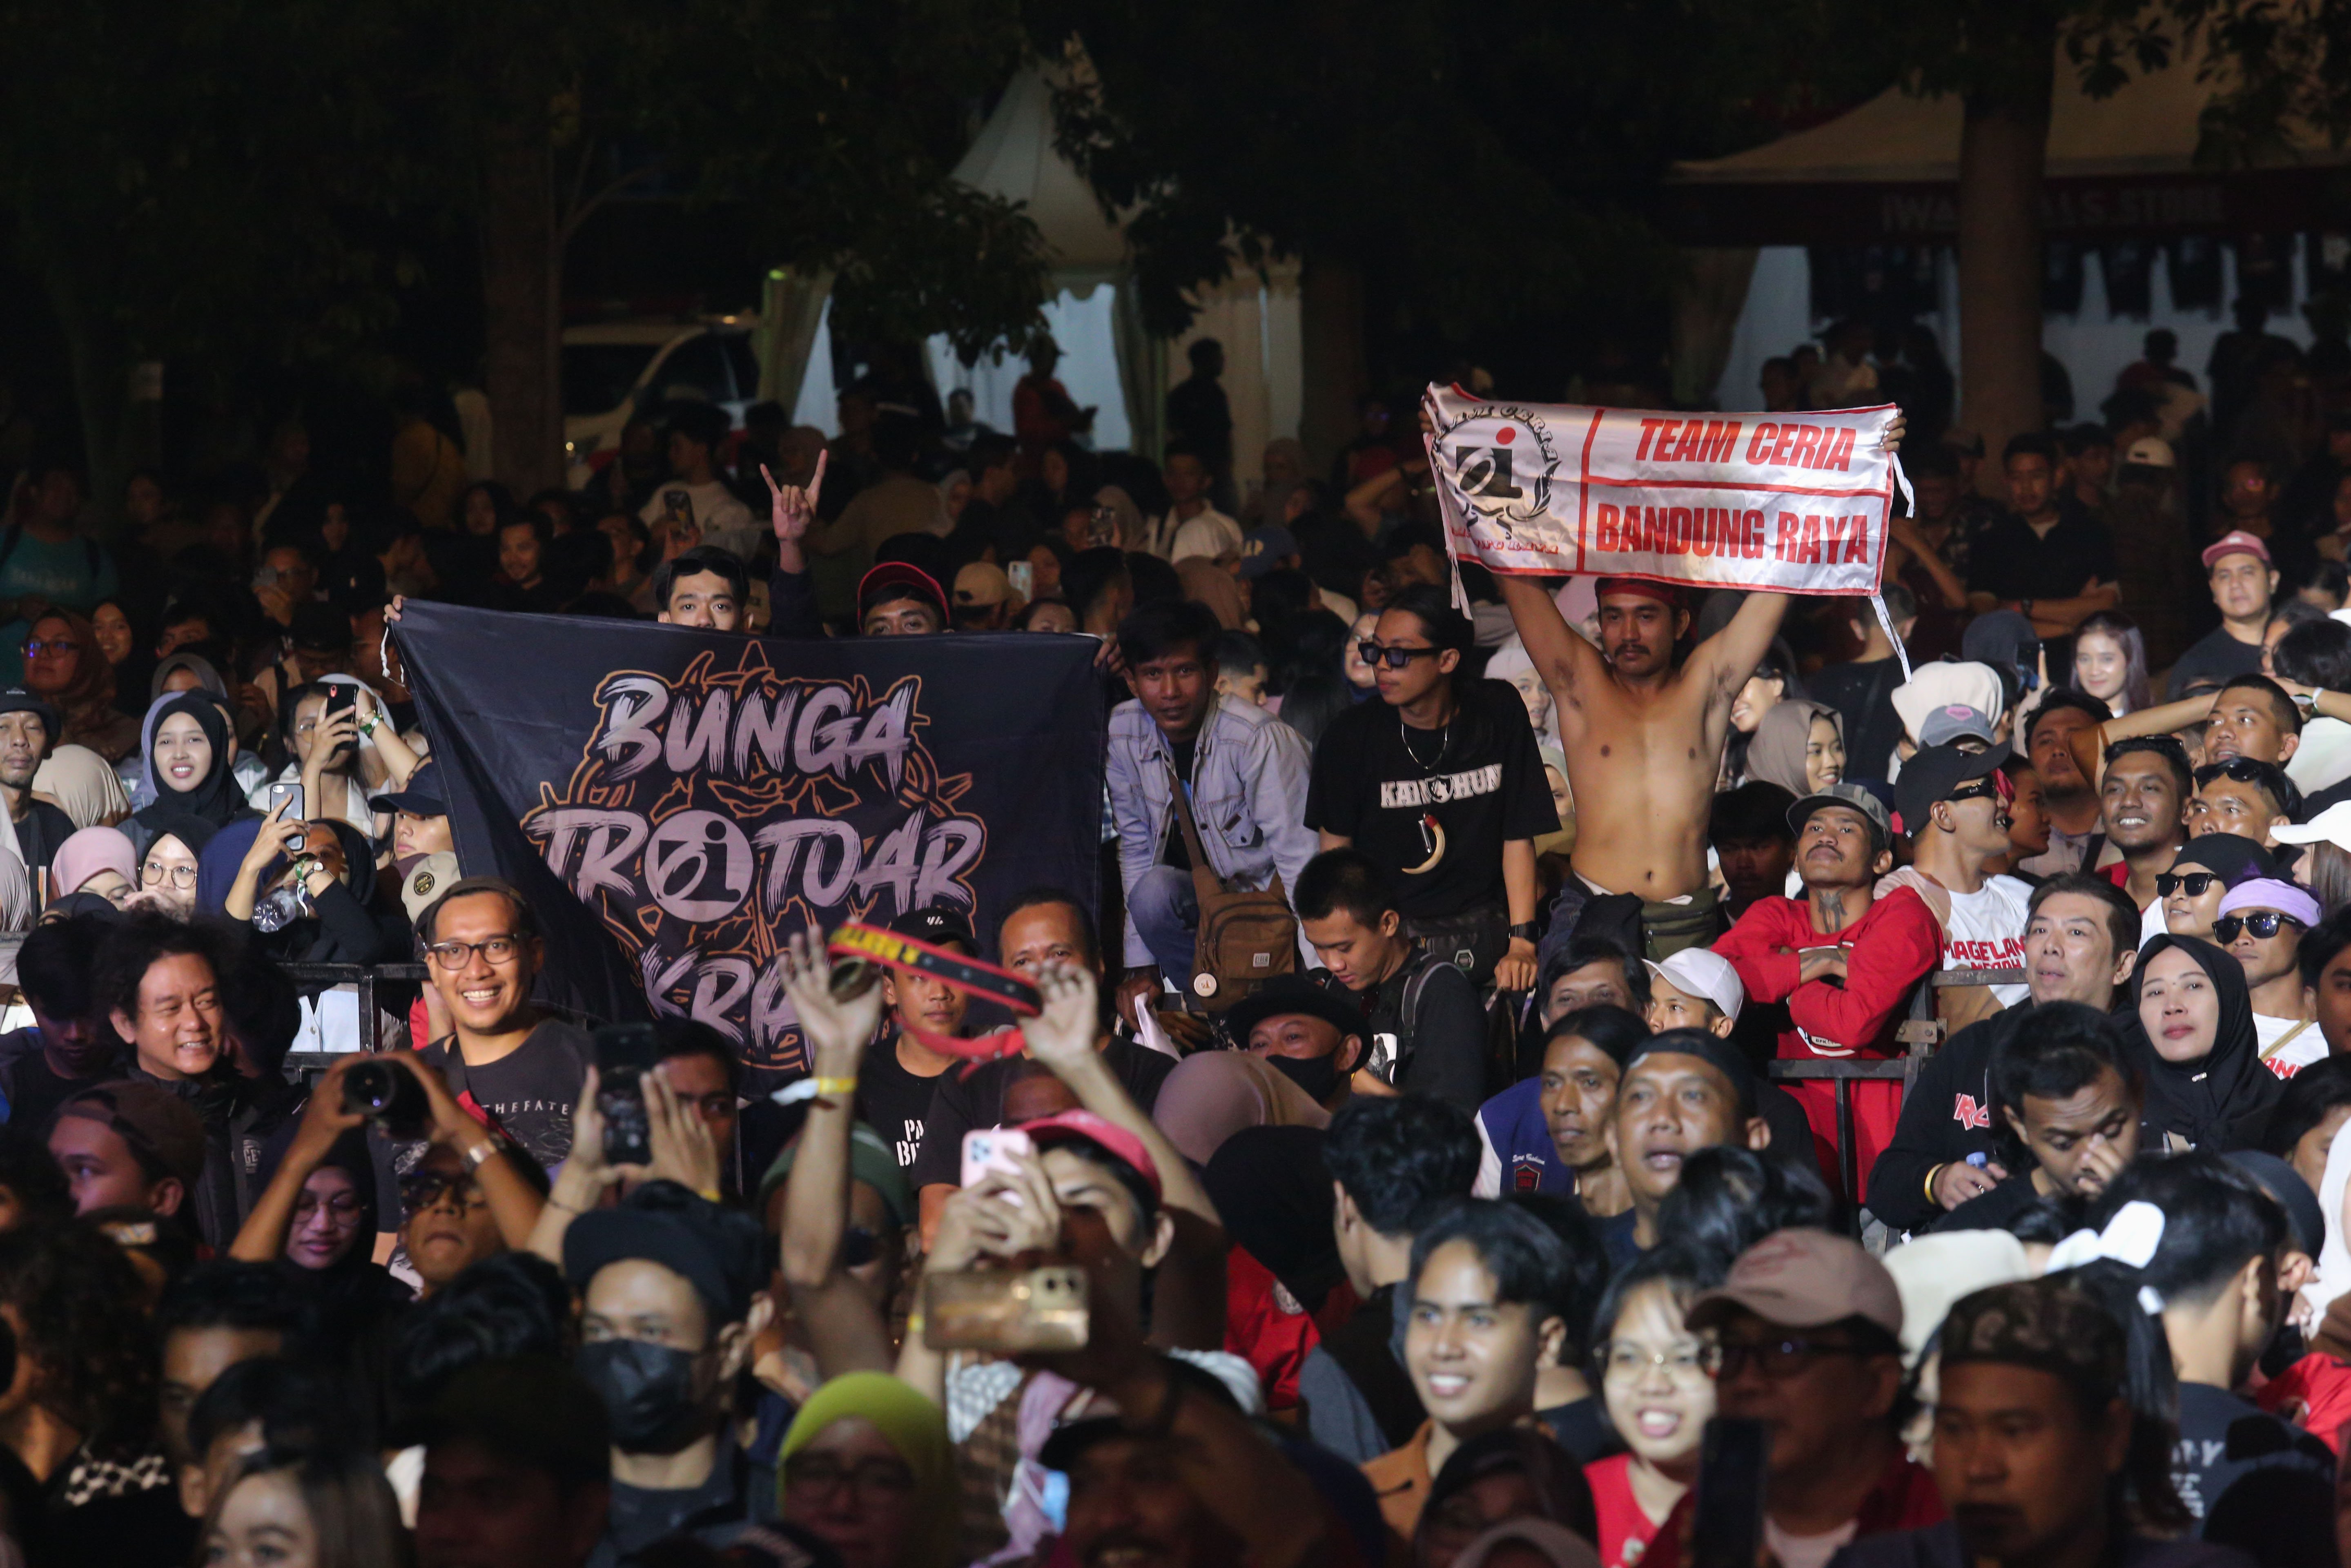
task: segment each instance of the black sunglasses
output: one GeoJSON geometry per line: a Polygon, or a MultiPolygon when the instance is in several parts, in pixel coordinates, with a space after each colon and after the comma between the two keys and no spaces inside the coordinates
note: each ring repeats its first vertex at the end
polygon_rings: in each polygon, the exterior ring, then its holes
{"type": "Polygon", "coordinates": [[[1437,656],[1445,650],[1434,647],[1410,647],[1384,645],[1372,640],[1363,640],[1356,644],[1359,656],[1366,665],[1376,666],[1384,662],[1388,668],[1399,670],[1405,668],[1413,659],[1424,656],[1437,656]]]}
{"type": "Polygon", "coordinates": [[[2200,898],[2209,891],[2213,883],[2219,879],[2219,873],[2210,872],[2194,872],[2188,873],[2160,873],[2155,880],[2159,898],[2168,898],[2183,888],[2189,898],[2200,898]]]}
{"type": "Polygon", "coordinates": [[[2224,916],[2215,920],[2213,927],[2215,935],[2222,944],[2233,943],[2241,930],[2249,930],[2257,939],[2266,939],[2278,936],[2282,924],[2290,924],[2299,930],[2306,929],[2304,923],[2291,915],[2275,911],[2261,910],[2240,915],[2224,916]]]}
{"type": "Polygon", "coordinates": [[[2236,782],[2270,786],[2278,775],[2273,766],[2253,758],[2237,757],[2204,765],[2196,770],[2194,777],[2199,788],[2218,777],[2225,777],[2236,782]]]}

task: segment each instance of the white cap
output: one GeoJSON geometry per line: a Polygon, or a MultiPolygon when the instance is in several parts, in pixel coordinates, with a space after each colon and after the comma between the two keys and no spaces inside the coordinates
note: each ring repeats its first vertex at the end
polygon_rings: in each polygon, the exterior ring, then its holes
{"type": "Polygon", "coordinates": [[[2166,469],[2176,467],[2176,458],[2171,445],[2158,437],[2147,436],[2134,441],[2126,451],[2123,461],[2126,464],[2166,469]]]}
{"type": "Polygon", "coordinates": [[[1714,1004],[1727,1018],[1736,1021],[1743,1007],[1745,996],[1742,981],[1729,961],[1708,948],[1695,947],[1679,950],[1662,962],[1643,960],[1652,975],[1664,979],[1686,995],[1701,998],[1714,1004]]]}
{"type": "Polygon", "coordinates": [[[1999,677],[1990,666],[1980,663],[1943,661],[1916,666],[1911,681],[1893,690],[1890,699],[1910,737],[1923,738],[1922,729],[1928,716],[1939,709],[1957,706],[1972,708],[1995,722],[2005,710],[2004,695],[1999,677]]]}
{"type": "Polygon", "coordinates": [[[2273,837],[2281,842],[2301,845],[2327,842],[2351,852],[2351,801],[2343,801],[2327,807],[2306,823],[2283,825],[2273,830],[2273,837]]]}

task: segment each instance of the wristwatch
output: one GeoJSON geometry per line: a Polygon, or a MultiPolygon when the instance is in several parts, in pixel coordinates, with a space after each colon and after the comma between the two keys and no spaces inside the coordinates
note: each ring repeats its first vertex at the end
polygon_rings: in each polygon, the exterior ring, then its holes
{"type": "Polygon", "coordinates": [[[1539,928],[1535,922],[1531,921],[1510,925],[1508,934],[1513,939],[1535,940],[1538,936],[1539,928]]]}

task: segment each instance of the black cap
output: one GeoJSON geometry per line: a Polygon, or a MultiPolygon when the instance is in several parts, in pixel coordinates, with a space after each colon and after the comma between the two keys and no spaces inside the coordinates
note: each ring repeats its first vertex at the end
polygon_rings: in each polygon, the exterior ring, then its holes
{"type": "Polygon", "coordinates": [[[21,712],[32,713],[43,719],[48,742],[53,747],[62,740],[62,720],[57,709],[47,701],[21,687],[10,687],[0,691],[0,715],[21,712]]]}
{"type": "Polygon", "coordinates": [[[959,944],[967,955],[977,956],[979,947],[968,917],[960,910],[950,904],[936,904],[904,914],[888,923],[886,929],[898,936],[936,946],[959,944]]]}
{"type": "Polygon", "coordinates": [[[1365,1035],[1366,1024],[1361,1009],[1337,994],[1301,976],[1291,975],[1272,978],[1227,1011],[1225,1017],[1228,1032],[1237,1045],[1245,1046],[1255,1025],[1270,1018],[1301,1013],[1330,1022],[1343,1037],[1365,1035]]]}
{"type": "Polygon", "coordinates": [[[2295,1248],[2316,1260],[2324,1245],[2325,1231],[2324,1210],[2308,1183],[2286,1160],[2269,1153],[2253,1150],[2237,1150],[2225,1153],[2222,1157],[2262,1187],[2284,1212],[2295,1248]]]}
{"type": "Polygon", "coordinates": [[[454,1375],[427,1409],[416,1437],[426,1445],[470,1439],[527,1465],[551,1471],[562,1486],[579,1486],[608,1479],[611,1459],[607,1413],[602,1400],[577,1373],[554,1357],[535,1355],[475,1364],[454,1375]]]}
{"type": "Polygon", "coordinates": [[[1622,1070],[1628,1074],[1643,1059],[1654,1054],[1682,1054],[1700,1058],[1723,1073],[1732,1085],[1743,1111],[1751,1115],[1756,1112],[1757,1093],[1754,1071],[1741,1050],[1709,1031],[1687,1028],[1667,1030],[1637,1042],[1627,1055],[1622,1070]]]}
{"type": "Polygon", "coordinates": [[[1895,825],[1897,831],[1913,835],[1921,831],[1928,820],[1932,805],[1946,799],[1962,785],[1992,774],[2002,760],[1988,751],[1970,753],[1949,744],[1924,747],[1905,762],[1894,787],[1899,820],[1895,825]]]}
{"type": "Polygon", "coordinates": [[[329,604],[313,602],[295,606],[288,626],[289,640],[296,648],[314,651],[348,653],[353,637],[350,614],[329,604]]]}
{"type": "Polygon", "coordinates": [[[565,1276],[583,1292],[598,1270],[613,1262],[638,1259],[659,1264],[688,1281],[710,1309],[715,1324],[741,1322],[766,1277],[761,1260],[763,1236],[758,1223],[747,1215],[720,1207],[672,1181],[655,1180],[637,1188],[613,1208],[591,1210],[574,1220],[563,1237],[565,1276]]]}
{"type": "Polygon", "coordinates": [[[2240,883],[2256,879],[2283,880],[2283,874],[2273,854],[2256,841],[2236,834],[2212,833],[2193,838],[2177,852],[2171,869],[2175,873],[2199,867],[2219,873],[2223,883],[2232,887],[2240,883]]]}
{"type": "Polygon", "coordinates": [[[429,758],[418,766],[402,790],[371,797],[369,804],[375,810],[402,812],[416,816],[446,816],[449,810],[446,796],[438,774],[437,763],[429,758]]]}
{"type": "MultiPolygon", "coordinates": [[[[1086,1449],[1103,1440],[1138,1436],[1126,1420],[1117,1416],[1095,1416],[1057,1426],[1049,1435],[1038,1456],[1038,1463],[1047,1469],[1066,1473],[1086,1449]]],[[[1215,1375],[1192,1363],[1173,1356],[1161,1358],[1170,1382],[1169,1397],[1205,1398],[1238,1414],[1242,1411],[1231,1389],[1215,1375]]]]}

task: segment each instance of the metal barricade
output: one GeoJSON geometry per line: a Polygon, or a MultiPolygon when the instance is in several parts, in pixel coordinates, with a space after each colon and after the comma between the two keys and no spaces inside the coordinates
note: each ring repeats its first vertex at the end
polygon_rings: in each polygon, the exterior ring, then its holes
{"type": "MultiPolygon", "coordinates": [[[[346,984],[356,986],[361,1052],[373,1052],[381,1047],[376,996],[379,982],[423,983],[429,973],[423,963],[409,962],[374,965],[317,963],[286,963],[277,967],[301,989],[321,991],[346,984]]],[[[315,1080],[348,1052],[289,1052],[284,1066],[289,1077],[298,1074],[306,1080],[315,1080]]]]}
{"type": "Polygon", "coordinates": [[[1919,1072],[1941,1042],[1941,1025],[1936,1016],[1934,991],[1939,988],[2026,983],[2026,973],[2022,968],[1934,970],[1914,994],[1908,1017],[1897,1030],[1898,1038],[1910,1048],[1904,1055],[1891,1058],[1802,1059],[1775,1060],[1769,1066],[1769,1077],[1775,1082],[1830,1080],[1834,1085],[1836,1143],[1844,1190],[1851,1197],[1854,1223],[1858,1228],[1864,1198],[1860,1186],[1851,1086],[1855,1082],[1894,1082],[1900,1085],[1896,1113],[1919,1072]]]}

